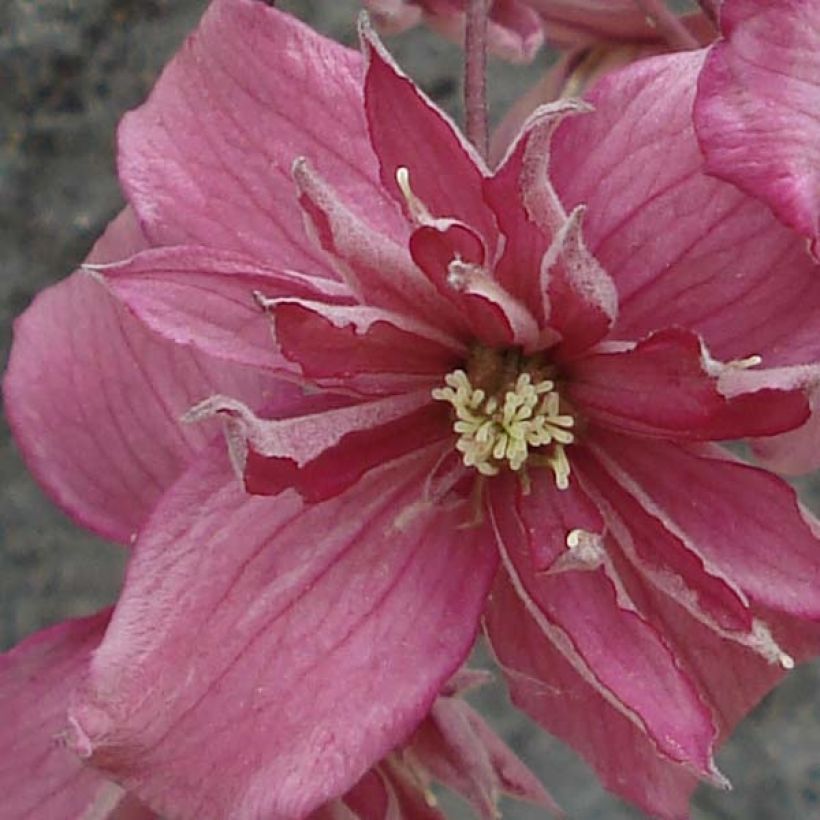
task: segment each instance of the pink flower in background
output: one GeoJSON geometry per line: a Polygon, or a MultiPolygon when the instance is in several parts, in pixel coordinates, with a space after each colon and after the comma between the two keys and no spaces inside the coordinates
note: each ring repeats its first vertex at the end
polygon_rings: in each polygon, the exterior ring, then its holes
{"type": "MultiPolygon", "coordinates": [[[[662,33],[648,17],[647,13],[636,0],[526,0],[527,4],[541,16],[547,40],[559,46],[566,47],[588,46],[602,43],[625,44],[660,45],[663,41],[662,33]]],[[[681,21],[697,36],[706,36],[710,29],[701,13],[682,16],[681,21]]]]}
{"type": "MultiPolygon", "coordinates": [[[[364,5],[371,13],[375,23],[384,34],[396,34],[423,22],[444,36],[457,42],[462,42],[464,37],[466,0],[364,0],[364,5]]],[[[490,51],[497,56],[512,62],[530,62],[542,44],[543,35],[540,17],[529,7],[527,0],[496,0],[491,4],[488,26],[488,39],[490,51]]]]}
{"type": "Polygon", "coordinates": [[[365,27],[364,58],[252,0],[216,0],[146,102],[121,125],[119,170],[130,207],[101,262],[136,254],[75,276],[42,295],[20,321],[5,388],[10,418],[31,468],[51,494],[87,526],[123,540],[138,531],[122,597],[86,669],[91,643],[64,648],[85,677],[72,699],[66,741],[95,769],[160,814],[183,817],[301,817],[340,797],[416,730],[472,646],[482,616],[516,704],[586,756],[608,787],[659,817],[681,817],[698,776],[722,782],[711,757],[715,746],[793,662],[813,649],[808,623],[820,617],[820,559],[814,526],[785,483],[758,468],[739,463],[709,441],[782,433],[807,421],[807,367],[818,359],[820,282],[802,241],[744,193],[704,174],[690,113],[703,53],[659,57],[604,78],[586,106],[569,102],[538,110],[495,173],[488,169],[449,122],[396,67],[365,27]]]}
{"type": "MultiPolygon", "coordinates": [[[[553,44],[563,48],[582,48],[603,44],[622,46],[626,44],[648,48],[660,48],[664,43],[663,35],[635,0],[495,0],[491,3],[488,36],[491,51],[501,58],[516,62],[529,62],[541,46],[545,37],[553,44]]],[[[371,13],[375,24],[384,34],[396,34],[423,22],[449,39],[461,43],[464,37],[466,0],[364,0],[364,4],[371,13]]],[[[681,16],[681,23],[697,41],[706,44],[714,37],[714,30],[702,13],[681,16]]]]}

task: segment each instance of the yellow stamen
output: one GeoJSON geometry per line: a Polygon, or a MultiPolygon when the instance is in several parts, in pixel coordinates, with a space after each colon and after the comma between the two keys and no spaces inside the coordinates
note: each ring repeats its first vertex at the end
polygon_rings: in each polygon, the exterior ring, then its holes
{"type": "Polygon", "coordinates": [[[553,381],[546,379],[534,383],[528,372],[520,373],[512,386],[499,396],[487,396],[483,389],[473,387],[465,371],[458,369],[447,375],[445,381],[446,386],[432,390],[433,399],[450,402],[457,416],[452,429],[460,435],[455,448],[462,453],[464,464],[487,476],[497,475],[504,465],[516,472],[521,471],[534,450],[538,452],[532,463],[550,466],[555,476],[556,484],[561,490],[568,487],[570,466],[563,447],[574,442],[573,432],[574,417],[560,412],[560,398],[553,381]]]}

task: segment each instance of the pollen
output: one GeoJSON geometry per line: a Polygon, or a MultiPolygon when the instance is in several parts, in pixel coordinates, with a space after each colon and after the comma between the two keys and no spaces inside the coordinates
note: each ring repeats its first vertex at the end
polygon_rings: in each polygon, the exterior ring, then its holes
{"type": "Polygon", "coordinates": [[[568,487],[570,467],[564,448],[573,442],[574,416],[561,412],[560,398],[553,381],[549,379],[534,381],[529,372],[523,372],[505,389],[489,396],[483,388],[473,386],[466,372],[458,368],[445,377],[446,386],[432,390],[433,399],[449,402],[455,411],[454,431],[459,437],[455,447],[462,455],[464,464],[487,476],[495,476],[505,467],[518,473],[527,464],[550,467],[555,475],[556,484],[561,490],[568,487]]]}

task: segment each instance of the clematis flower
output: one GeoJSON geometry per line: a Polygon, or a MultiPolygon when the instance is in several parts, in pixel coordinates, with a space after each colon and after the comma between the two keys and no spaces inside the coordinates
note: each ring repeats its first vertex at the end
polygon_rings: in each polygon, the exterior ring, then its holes
{"type": "MultiPolygon", "coordinates": [[[[457,42],[464,42],[466,0],[364,0],[364,5],[371,13],[375,23],[384,34],[397,34],[423,22],[442,35],[457,42]]],[[[497,56],[515,63],[530,62],[543,43],[543,32],[540,18],[529,6],[527,0],[494,0],[491,5],[488,23],[488,44],[491,51],[497,56]]]]}
{"type": "Polygon", "coordinates": [[[41,296],[21,321],[4,389],[15,432],[38,477],[80,520],[121,533],[139,529],[121,597],[70,706],[66,742],[91,766],[157,813],[180,817],[303,817],[347,792],[418,727],[473,645],[481,617],[516,704],[587,757],[608,787],[656,816],[681,818],[698,777],[724,783],[713,762],[714,747],[793,663],[814,651],[820,604],[818,525],[779,478],[733,458],[713,441],[780,434],[804,424],[810,412],[805,368],[817,359],[820,282],[800,239],[738,188],[705,175],[690,119],[700,52],[658,57],[604,78],[584,103],[565,102],[536,111],[496,171],[491,172],[445,116],[398,70],[366,24],[361,32],[364,59],[259,2],[216,0],[143,107],[125,118],[119,133],[120,178],[150,248],[87,273],[41,296]],[[179,391],[165,364],[172,353],[227,372],[253,376],[266,388],[249,394],[207,382],[180,435],[207,434],[221,418],[228,442],[202,443],[151,486],[150,503],[138,514],[124,503],[164,461],[158,441],[131,436],[143,427],[142,400],[168,408],[159,430],[175,430],[179,391]],[[69,295],[80,282],[89,316],[115,314],[164,351],[111,341],[102,323],[79,322],[69,295]],[[112,379],[87,365],[88,350],[110,356],[112,379]],[[102,518],[104,494],[122,499],[124,518],[102,518]],[[66,455],[76,428],[94,445],[66,455]],[[124,356],[145,366],[133,373],[118,364],[124,356]]]}

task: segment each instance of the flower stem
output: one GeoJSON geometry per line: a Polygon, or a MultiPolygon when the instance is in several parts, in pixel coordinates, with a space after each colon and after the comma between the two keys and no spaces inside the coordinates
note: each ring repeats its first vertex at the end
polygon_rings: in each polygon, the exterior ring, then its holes
{"type": "Polygon", "coordinates": [[[465,122],[466,136],[485,160],[488,153],[487,107],[486,94],[487,34],[487,19],[491,0],[469,0],[467,8],[465,35],[464,90],[465,122]]]}
{"type": "Polygon", "coordinates": [[[670,47],[676,50],[684,50],[697,49],[700,45],[696,39],[683,24],[676,14],[671,11],[662,0],[634,0],[637,6],[645,13],[648,18],[657,28],[658,32],[666,41],[670,47]]]}

